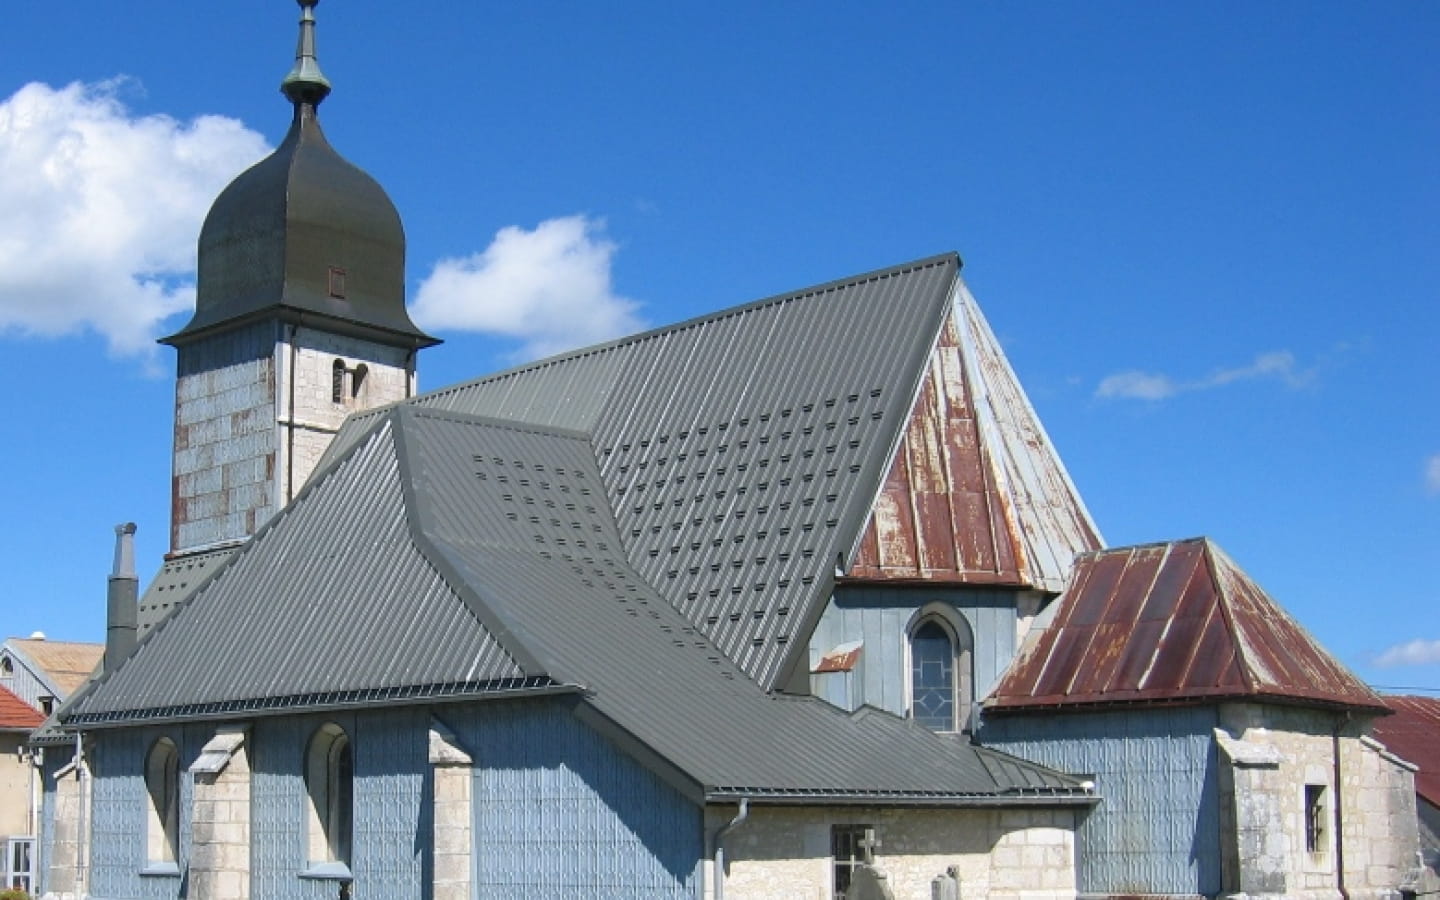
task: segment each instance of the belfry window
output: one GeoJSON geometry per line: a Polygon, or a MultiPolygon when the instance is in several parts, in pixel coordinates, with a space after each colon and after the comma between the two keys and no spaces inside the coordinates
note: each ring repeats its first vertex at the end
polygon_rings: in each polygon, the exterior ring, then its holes
{"type": "Polygon", "coordinates": [[[946,732],[967,731],[973,702],[971,638],[969,629],[963,621],[952,621],[953,616],[925,615],[916,622],[909,633],[909,693],[911,717],[933,731],[946,732]]]}
{"type": "Polygon", "coordinates": [[[346,392],[345,386],[347,371],[344,361],[340,359],[335,359],[332,365],[332,402],[337,404],[344,402],[346,392]]]}
{"type": "Polygon", "coordinates": [[[178,855],[179,823],[179,758],[176,746],[169,738],[159,738],[151,747],[146,757],[145,768],[145,781],[148,801],[147,858],[150,863],[175,863],[178,855]]]}
{"type": "Polygon", "coordinates": [[[333,863],[349,866],[353,815],[353,757],[349,737],[337,724],[329,723],[317,730],[307,747],[305,775],[306,788],[309,801],[307,838],[309,862],[312,866],[333,863]]]}

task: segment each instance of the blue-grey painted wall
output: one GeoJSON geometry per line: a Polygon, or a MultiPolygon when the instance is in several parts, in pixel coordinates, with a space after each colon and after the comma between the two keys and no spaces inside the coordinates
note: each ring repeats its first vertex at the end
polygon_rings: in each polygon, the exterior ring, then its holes
{"type": "Polygon", "coordinates": [[[251,897],[255,900],[332,900],[338,895],[337,881],[307,877],[306,792],[303,773],[305,751],[314,732],[328,721],[343,727],[351,742],[354,770],[354,812],[351,868],[358,894],[375,897],[418,898],[429,896],[433,837],[427,741],[430,717],[423,708],[414,707],[374,712],[316,717],[292,717],[258,720],[251,731],[252,797],[251,897]]]}
{"type": "Polygon", "coordinates": [[[94,777],[91,808],[90,891],[93,899],[166,900],[183,896],[183,877],[178,874],[141,874],[147,867],[148,816],[149,800],[144,780],[145,761],[152,744],[161,737],[167,737],[177,745],[180,769],[179,860],[187,859],[190,849],[193,790],[187,769],[204,743],[208,733],[197,728],[139,728],[106,733],[92,744],[91,764],[94,777]]]}
{"type": "Polygon", "coordinates": [[[438,713],[474,758],[475,896],[478,900],[566,900],[577,897],[697,899],[701,894],[704,843],[703,810],[574,717],[566,701],[517,701],[452,707],[438,713]]]}
{"type": "Polygon", "coordinates": [[[824,654],[842,643],[862,639],[865,644],[854,672],[812,675],[812,689],[819,697],[850,711],[866,703],[902,716],[906,714],[906,654],[907,628],[921,608],[938,601],[947,604],[968,624],[974,640],[973,663],[975,695],[978,699],[989,693],[1014,656],[1017,623],[1016,592],[1003,590],[949,589],[942,587],[845,586],[836,591],[810,639],[811,667],[824,654]]]}
{"type": "MultiPolygon", "coordinates": [[[[340,725],[350,737],[354,763],[354,824],[351,868],[358,897],[429,898],[433,879],[433,774],[428,761],[428,737],[432,715],[451,727],[475,761],[474,787],[475,897],[514,900],[585,897],[696,899],[701,895],[704,838],[702,809],[573,716],[569,700],[471,703],[439,708],[412,707],[330,716],[264,718],[252,723],[248,744],[252,769],[251,896],[255,900],[333,900],[339,891],[336,880],[307,877],[305,750],[314,732],[328,721],[340,725]]],[[[184,875],[144,875],[148,805],[143,776],[146,752],[157,737],[168,736],[179,746],[182,769],[188,768],[214,730],[206,725],[180,729],[140,729],[95,734],[91,887],[99,900],[165,900],[184,896],[184,875]]],[[[181,771],[181,872],[189,856],[193,795],[192,777],[181,771]]],[[[48,772],[69,760],[64,748],[53,748],[48,772]]],[[[53,800],[53,777],[47,779],[48,800],[53,800]]],[[[53,835],[53,818],[47,817],[44,828],[53,835]]]]}
{"type": "Polygon", "coordinates": [[[1217,895],[1221,890],[1218,761],[1213,732],[1217,722],[1215,707],[1184,707],[1089,713],[1045,713],[985,717],[978,735],[981,743],[1066,772],[1093,777],[1103,801],[1082,820],[1077,830],[1078,880],[1081,893],[1217,895]]]}

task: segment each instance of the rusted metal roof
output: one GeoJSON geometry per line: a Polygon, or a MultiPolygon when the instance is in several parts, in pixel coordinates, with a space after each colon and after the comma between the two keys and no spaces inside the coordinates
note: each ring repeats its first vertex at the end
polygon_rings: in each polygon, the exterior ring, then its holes
{"type": "Polygon", "coordinates": [[[57,699],[62,699],[83,685],[99,664],[104,652],[103,644],[93,643],[57,641],[42,638],[11,638],[7,642],[11,648],[19,653],[56,691],[57,699]]]}
{"type": "Polygon", "coordinates": [[[0,731],[29,731],[44,723],[44,716],[8,689],[0,685],[0,731]]]}
{"type": "Polygon", "coordinates": [[[1103,546],[1099,534],[985,321],[964,285],[958,283],[954,305],[931,355],[922,387],[846,576],[858,580],[949,582],[960,584],[1025,586],[1060,591],[1074,555],[1103,546]]]}
{"type": "Polygon", "coordinates": [[[1407,696],[1386,696],[1382,699],[1394,715],[1377,720],[1373,726],[1373,736],[1395,754],[1418,767],[1415,777],[1416,792],[1432,805],[1440,807],[1440,697],[1407,696]]]}
{"type": "Polygon", "coordinates": [[[1383,700],[1336,660],[1214,544],[1204,537],[1180,541],[1112,549],[1080,555],[1072,580],[1050,625],[1029,641],[986,705],[993,712],[1056,707],[1247,698],[1384,712],[1383,700]]]}

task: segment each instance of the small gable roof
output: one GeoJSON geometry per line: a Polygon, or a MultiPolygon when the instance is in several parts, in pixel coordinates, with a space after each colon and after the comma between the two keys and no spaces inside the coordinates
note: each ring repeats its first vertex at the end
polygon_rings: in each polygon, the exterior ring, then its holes
{"type": "Polygon", "coordinates": [[[1195,701],[1244,698],[1384,712],[1382,699],[1335,659],[1211,541],[1196,539],[1103,550],[1077,557],[1072,584],[1060,598],[1052,622],[1028,642],[986,704],[987,711],[1000,712],[1144,702],[1195,701]]]}
{"type": "Polygon", "coordinates": [[[1375,721],[1372,734],[1391,751],[1418,768],[1415,777],[1416,792],[1433,806],[1440,807],[1440,697],[1428,697],[1408,695],[1396,695],[1383,697],[1386,706],[1395,714],[1375,721]]]}
{"type": "Polygon", "coordinates": [[[57,641],[39,637],[35,638],[11,638],[5,642],[32,671],[57,692],[57,698],[63,699],[85,684],[103,658],[104,646],[98,643],[57,641]]]}
{"type": "Polygon", "coordinates": [[[0,686],[0,731],[29,731],[40,726],[44,721],[44,716],[7,688],[0,686]]]}

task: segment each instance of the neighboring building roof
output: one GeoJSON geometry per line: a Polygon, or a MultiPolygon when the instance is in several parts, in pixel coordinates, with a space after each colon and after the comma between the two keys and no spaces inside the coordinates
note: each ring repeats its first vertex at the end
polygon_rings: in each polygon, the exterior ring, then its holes
{"type": "Polygon", "coordinates": [[[402,701],[567,693],[620,740],[634,739],[712,799],[738,796],[969,804],[1029,794],[1086,801],[1078,782],[873,710],[848,715],[817,699],[771,694],[792,655],[805,662],[804,634],[829,597],[836,557],[855,545],[958,286],[958,260],[951,254],[765,301],[463,385],[362,417],[351,424],[298,498],[145,636],[129,659],[61,713],[67,723],[81,727],[402,701]]]}
{"type": "Polygon", "coordinates": [[[27,732],[36,728],[44,722],[44,716],[8,689],[0,685],[0,731],[9,732],[22,731],[27,732]]]}
{"type": "Polygon", "coordinates": [[[996,712],[1120,703],[1248,698],[1385,712],[1383,700],[1330,655],[1209,539],[1197,539],[1112,549],[1081,555],[1076,562],[1073,582],[1060,599],[1052,622],[1028,643],[987,702],[987,711],[996,712]]]}
{"type": "Polygon", "coordinates": [[[1416,792],[1433,806],[1440,807],[1440,697],[1404,696],[1386,696],[1382,698],[1394,715],[1377,720],[1373,726],[1373,736],[1395,754],[1418,767],[1415,777],[1416,792]]]}
{"type": "Polygon", "coordinates": [[[43,638],[10,638],[6,642],[31,668],[57,692],[57,698],[62,699],[86,683],[103,658],[104,644],[94,643],[56,641],[43,638]]]}

